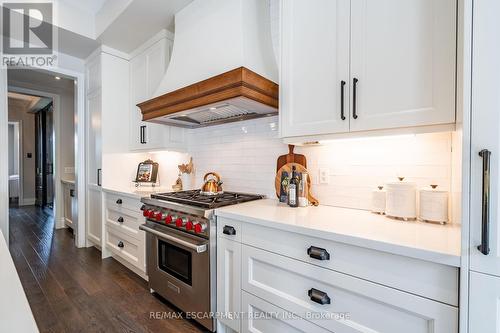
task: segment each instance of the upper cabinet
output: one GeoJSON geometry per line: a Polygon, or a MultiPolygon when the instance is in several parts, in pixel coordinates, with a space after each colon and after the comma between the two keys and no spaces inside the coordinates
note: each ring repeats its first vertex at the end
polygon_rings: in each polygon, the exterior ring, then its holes
{"type": "Polygon", "coordinates": [[[282,22],[282,44],[280,88],[280,99],[281,127],[282,135],[286,137],[313,134],[325,134],[349,131],[349,102],[349,20],[350,0],[316,0],[314,5],[307,1],[297,0],[287,0],[282,2],[281,12],[282,22]]]}
{"type": "Polygon", "coordinates": [[[282,137],[311,136],[317,135],[449,124],[455,123],[456,15],[456,0],[385,0],[381,1],[355,0],[318,1],[316,6],[311,6],[300,0],[286,0],[281,3],[281,96],[280,120],[282,137]]]}
{"type": "Polygon", "coordinates": [[[130,60],[130,94],[131,98],[130,119],[130,150],[141,150],[164,149],[179,148],[184,142],[184,129],[146,122],[142,121],[141,111],[136,105],[153,97],[156,90],[166,70],[170,56],[170,50],[172,46],[172,41],[167,38],[162,38],[146,47],[140,47],[141,51],[130,60]]]}

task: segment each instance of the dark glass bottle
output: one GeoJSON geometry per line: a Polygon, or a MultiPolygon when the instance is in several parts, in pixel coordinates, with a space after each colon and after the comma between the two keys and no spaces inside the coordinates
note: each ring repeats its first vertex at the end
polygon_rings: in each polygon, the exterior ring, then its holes
{"type": "Polygon", "coordinates": [[[292,168],[292,173],[288,188],[288,205],[291,207],[298,207],[299,203],[298,195],[299,185],[299,180],[298,175],[296,171],[296,167],[294,165],[292,168]]]}

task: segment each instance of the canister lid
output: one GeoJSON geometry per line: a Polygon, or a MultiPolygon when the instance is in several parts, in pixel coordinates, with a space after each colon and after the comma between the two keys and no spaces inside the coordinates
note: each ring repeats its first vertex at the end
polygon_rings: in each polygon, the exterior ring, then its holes
{"type": "Polygon", "coordinates": [[[449,191],[443,190],[441,190],[438,185],[432,184],[427,187],[421,189],[421,191],[425,192],[442,193],[446,193],[449,191]]]}
{"type": "Polygon", "coordinates": [[[387,186],[388,188],[395,189],[399,188],[400,189],[411,189],[416,188],[417,184],[414,182],[406,182],[404,181],[404,177],[398,177],[398,180],[400,181],[396,182],[388,183],[387,186]]]}

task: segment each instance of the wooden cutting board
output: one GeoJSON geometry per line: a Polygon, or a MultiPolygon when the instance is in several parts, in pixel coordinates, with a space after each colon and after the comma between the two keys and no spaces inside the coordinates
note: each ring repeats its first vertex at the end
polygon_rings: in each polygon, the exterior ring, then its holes
{"type": "Polygon", "coordinates": [[[303,165],[296,163],[287,163],[281,167],[277,172],[275,179],[275,186],[276,194],[279,198],[280,194],[281,182],[281,175],[283,171],[289,172],[287,173],[291,176],[293,166],[297,167],[296,168],[296,171],[301,173],[303,172],[307,172],[308,174],[307,187],[308,185],[308,199],[310,203],[314,206],[318,206],[319,205],[319,201],[312,195],[311,190],[311,179],[310,175],[308,171],[303,165]]]}
{"type": "Polygon", "coordinates": [[[304,155],[298,154],[294,154],[294,145],[288,145],[289,149],[289,153],[285,155],[279,156],[277,162],[277,171],[278,173],[279,169],[288,163],[296,163],[301,165],[305,168],[307,168],[307,163],[306,158],[304,155]]]}

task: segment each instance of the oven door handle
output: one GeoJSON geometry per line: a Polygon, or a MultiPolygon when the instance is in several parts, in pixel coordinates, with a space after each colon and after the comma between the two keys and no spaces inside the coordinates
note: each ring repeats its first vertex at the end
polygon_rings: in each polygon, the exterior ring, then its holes
{"type": "Polygon", "coordinates": [[[207,244],[197,245],[170,235],[163,233],[157,231],[144,225],[140,225],[139,229],[152,234],[159,237],[173,242],[195,251],[198,253],[202,253],[206,251],[207,249],[207,244]]]}

